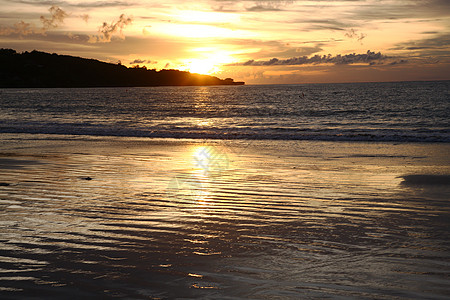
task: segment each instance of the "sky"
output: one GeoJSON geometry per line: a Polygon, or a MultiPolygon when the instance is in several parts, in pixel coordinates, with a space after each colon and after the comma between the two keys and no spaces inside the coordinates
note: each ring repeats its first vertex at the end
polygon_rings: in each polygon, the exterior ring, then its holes
{"type": "Polygon", "coordinates": [[[19,52],[35,50],[91,58],[131,66],[145,66],[150,69],[178,69],[225,78],[230,77],[248,84],[277,84],[430,80],[450,80],[450,0],[374,0],[308,1],[200,0],[191,2],[178,0],[161,0],[147,1],[135,0],[75,1],[0,0],[0,48],[12,48],[19,52]]]}

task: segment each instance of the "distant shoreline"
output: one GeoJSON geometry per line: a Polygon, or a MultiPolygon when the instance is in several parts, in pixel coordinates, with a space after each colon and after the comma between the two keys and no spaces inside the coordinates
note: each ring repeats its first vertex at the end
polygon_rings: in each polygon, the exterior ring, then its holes
{"type": "Polygon", "coordinates": [[[158,71],[144,67],[135,67],[129,68],[120,64],[107,63],[96,60],[64,55],[53,54],[37,51],[18,53],[12,49],[0,49],[0,88],[53,88],[98,87],[145,87],[168,86],[200,86],[223,85],[244,85],[246,82],[236,82],[231,78],[221,79],[209,75],[193,74],[185,71],[165,69],[158,71]]]}

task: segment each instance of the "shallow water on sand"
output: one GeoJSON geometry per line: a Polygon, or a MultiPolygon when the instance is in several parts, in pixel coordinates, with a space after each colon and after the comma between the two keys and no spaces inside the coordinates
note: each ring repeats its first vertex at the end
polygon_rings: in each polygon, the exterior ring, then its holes
{"type": "Polygon", "coordinates": [[[0,210],[0,295],[13,298],[36,296],[45,298],[78,297],[174,298],[191,297],[227,298],[322,298],[326,297],[383,298],[444,298],[450,296],[450,215],[448,174],[450,144],[406,144],[287,141],[209,141],[121,138],[84,138],[53,136],[2,135],[0,150],[0,210]]]}

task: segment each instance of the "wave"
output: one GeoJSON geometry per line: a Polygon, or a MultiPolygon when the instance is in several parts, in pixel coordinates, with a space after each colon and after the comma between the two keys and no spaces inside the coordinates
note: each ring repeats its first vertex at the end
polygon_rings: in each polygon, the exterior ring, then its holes
{"type": "Polygon", "coordinates": [[[272,140],[309,140],[334,141],[399,142],[450,143],[450,130],[422,130],[418,131],[402,129],[375,129],[357,128],[345,129],[325,128],[321,129],[313,128],[292,128],[250,127],[230,127],[226,128],[210,127],[166,126],[138,127],[83,123],[49,123],[30,122],[26,123],[18,123],[0,124],[0,133],[56,134],[71,135],[106,136],[140,137],[163,138],[221,139],[272,140]]]}
{"type": "Polygon", "coordinates": [[[450,175],[428,175],[420,174],[418,175],[410,175],[400,176],[405,180],[401,183],[408,186],[436,185],[439,185],[450,186],[450,175]]]}

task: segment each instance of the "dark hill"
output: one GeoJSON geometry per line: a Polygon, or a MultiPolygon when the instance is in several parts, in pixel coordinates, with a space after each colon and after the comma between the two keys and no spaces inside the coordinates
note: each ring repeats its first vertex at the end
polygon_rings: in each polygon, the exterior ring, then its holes
{"type": "Polygon", "coordinates": [[[128,68],[122,65],[103,62],[97,60],[63,55],[52,54],[36,51],[19,53],[11,49],[0,49],[0,87],[109,87],[118,86],[122,87],[141,86],[172,86],[225,85],[240,85],[244,82],[235,82],[231,79],[222,80],[216,77],[206,75],[192,74],[188,72],[176,70],[148,70],[144,68],[128,68]]]}

